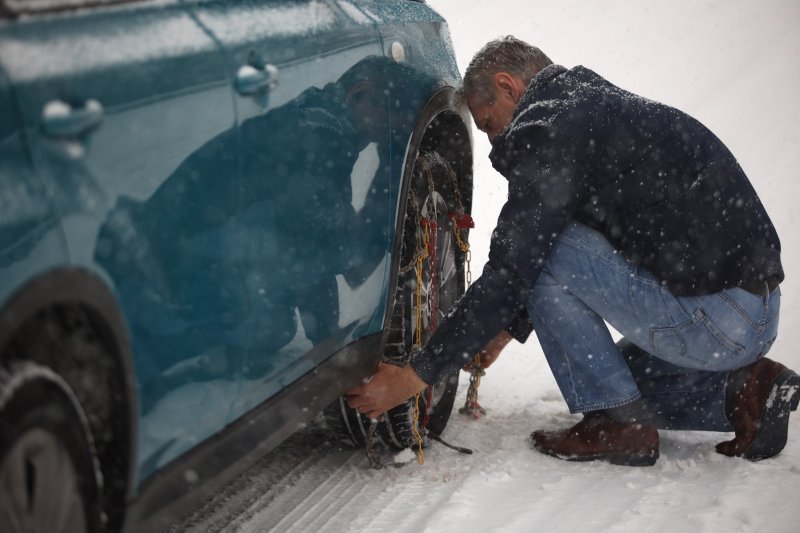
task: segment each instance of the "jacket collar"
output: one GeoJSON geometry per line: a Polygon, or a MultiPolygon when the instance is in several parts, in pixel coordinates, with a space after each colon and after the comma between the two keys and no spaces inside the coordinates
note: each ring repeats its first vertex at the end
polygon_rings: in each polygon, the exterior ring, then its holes
{"type": "MultiPolygon", "coordinates": [[[[561,65],[551,64],[539,71],[531,80],[515,109],[510,127],[517,121],[522,113],[537,99],[539,95],[553,79],[567,71],[567,69],[561,65]]],[[[500,135],[504,136],[508,130],[500,135]]]]}
{"type": "Polygon", "coordinates": [[[507,178],[507,172],[509,169],[510,163],[507,159],[508,152],[507,147],[508,136],[514,125],[529,107],[534,102],[538,99],[540,94],[554,78],[564,73],[568,70],[560,65],[552,64],[547,66],[540,71],[533,77],[520,100],[517,104],[514,111],[511,122],[506,130],[495,137],[492,143],[492,149],[489,156],[492,163],[495,169],[507,178]]]}

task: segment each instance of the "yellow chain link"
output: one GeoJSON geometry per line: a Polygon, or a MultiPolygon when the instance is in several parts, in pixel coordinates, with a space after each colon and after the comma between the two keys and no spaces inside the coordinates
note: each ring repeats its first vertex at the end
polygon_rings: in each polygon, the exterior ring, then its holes
{"type": "Polygon", "coordinates": [[[451,216],[451,227],[454,235],[454,239],[458,248],[459,248],[461,252],[466,254],[466,266],[467,264],[466,276],[467,286],[470,286],[472,282],[471,263],[471,252],[469,244],[462,239],[460,232],[457,227],[455,216],[451,216]]]}
{"type": "Polygon", "coordinates": [[[419,405],[420,393],[416,393],[415,398],[413,416],[412,433],[417,443],[417,450],[416,452],[418,464],[423,465],[425,461],[425,456],[423,446],[423,439],[419,429],[419,420],[420,412],[419,405]]]}
{"type": "MultiPolygon", "coordinates": [[[[417,277],[416,290],[416,314],[415,347],[421,349],[422,345],[423,313],[423,292],[422,290],[423,280],[422,276],[424,260],[428,258],[428,247],[430,240],[429,227],[426,223],[420,227],[418,223],[418,231],[422,229],[423,243],[422,250],[418,253],[417,258],[416,279],[417,277]]],[[[417,460],[420,465],[424,464],[425,458],[423,447],[423,439],[419,429],[419,419],[420,415],[419,404],[420,393],[415,394],[415,400],[413,412],[412,433],[417,443],[417,460]]]]}
{"type": "Polygon", "coordinates": [[[416,276],[417,280],[416,287],[416,327],[414,343],[417,348],[422,349],[423,311],[423,292],[422,290],[423,280],[422,276],[423,272],[423,261],[428,258],[429,230],[427,225],[422,225],[423,245],[417,256],[417,261],[416,276]]]}

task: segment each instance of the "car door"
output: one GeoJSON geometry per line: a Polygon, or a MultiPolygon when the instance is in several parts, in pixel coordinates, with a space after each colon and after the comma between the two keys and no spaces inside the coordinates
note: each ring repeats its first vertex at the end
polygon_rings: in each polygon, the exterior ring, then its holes
{"type": "Polygon", "coordinates": [[[33,162],[58,213],[72,265],[89,269],[106,278],[116,291],[131,334],[139,396],[139,476],[143,478],[174,457],[225,426],[231,404],[238,391],[238,372],[245,348],[236,342],[235,327],[250,305],[241,276],[226,247],[235,247],[228,229],[232,216],[241,208],[234,108],[220,48],[177,1],[131,2],[116,6],[97,7],[92,1],[81,11],[60,11],[80,4],[72,0],[39,3],[53,12],[32,13],[0,28],[0,59],[13,84],[33,162]]]}
{"type": "Polygon", "coordinates": [[[0,302],[6,302],[30,277],[33,272],[41,272],[64,262],[66,253],[57,218],[52,209],[45,188],[33,170],[26,154],[24,140],[19,127],[10,84],[4,71],[0,65],[0,144],[0,281],[0,302]]]}
{"type": "Polygon", "coordinates": [[[194,16],[226,49],[228,75],[232,78],[241,148],[243,202],[239,213],[236,240],[242,245],[234,254],[254,303],[237,327],[248,344],[248,356],[242,368],[243,382],[240,397],[231,414],[234,419],[284,388],[352,340],[380,330],[386,299],[389,172],[385,154],[388,133],[385,61],[374,21],[356,6],[367,2],[334,2],[323,0],[251,0],[239,2],[206,1],[189,3],[194,16]]]}

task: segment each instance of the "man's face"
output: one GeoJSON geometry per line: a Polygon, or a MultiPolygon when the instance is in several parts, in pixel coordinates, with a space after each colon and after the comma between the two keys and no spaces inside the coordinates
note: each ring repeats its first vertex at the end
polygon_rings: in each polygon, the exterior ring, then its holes
{"type": "Polygon", "coordinates": [[[467,103],[476,125],[480,130],[487,134],[490,142],[499,134],[505,131],[511,123],[516,106],[525,90],[526,86],[520,79],[506,73],[497,73],[493,79],[493,96],[489,99],[476,95],[467,95],[467,103]]]}

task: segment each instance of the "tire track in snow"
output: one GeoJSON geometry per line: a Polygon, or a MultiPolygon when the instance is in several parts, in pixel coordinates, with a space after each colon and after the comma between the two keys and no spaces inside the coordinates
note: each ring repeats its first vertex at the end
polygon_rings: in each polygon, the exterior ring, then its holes
{"type": "Polygon", "coordinates": [[[249,524],[237,531],[241,533],[257,532],[272,529],[279,531],[320,531],[329,530],[331,523],[335,522],[335,516],[352,501],[356,500],[363,489],[359,481],[359,477],[352,464],[362,462],[363,456],[359,453],[340,452],[328,455],[312,469],[306,472],[290,487],[266,507],[253,514],[249,524]]]}
{"type": "MultiPolygon", "coordinates": [[[[361,455],[355,450],[339,446],[331,432],[312,424],[308,429],[300,431],[256,463],[250,469],[207,500],[179,523],[170,528],[170,533],[221,531],[232,533],[259,521],[253,519],[256,515],[270,523],[263,515],[265,509],[275,509],[275,516],[281,517],[297,505],[288,497],[296,492],[296,487],[316,486],[317,478],[361,455]]],[[[255,531],[265,531],[270,527],[259,525],[255,531]]]]}
{"type": "MultiPolygon", "coordinates": [[[[413,460],[401,469],[370,470],[363,450],[339,446],[333,433],[318,427],[312,427],[296,434],[209,500],[186,520],[170,529],[173,533],[218,531],[228,533],[333,531],[338,532],[384,531],[388,532],[417,531],[424,529],[426,523],[449,498],[449,494],[460,487],[463,476],[452,473],[454,464],[461,464],[459,455],[436,444],[426,450],[428,461],[421,467],[413,460]],[[448,490],[431,490],[431,482],[436,485],[448,484],[448,490]]],[[[384,462],[389,461],[386,450],[382,448],[384,462]]]]}
{"type": "Polygon", "coordinates": [[[381,494],[373,499],[369,505],[366,512],[361,512],[345,531],[356,533],[365,531],[395,533],[424,531],[432,518],[439,514],[441,509],[451,498],[450,488],[456,489],[463,484],[459,483],[456,487],[448,486],[448,490],[432,490],[430,480],[406,480],[398,483],[389,484],[381,494]]]}

